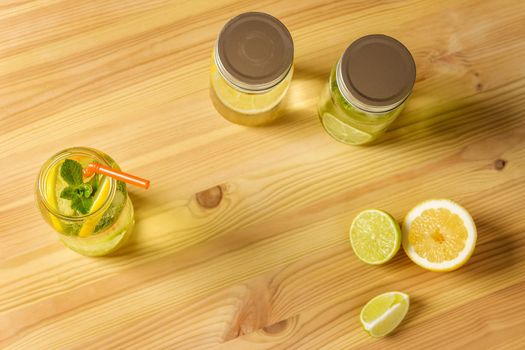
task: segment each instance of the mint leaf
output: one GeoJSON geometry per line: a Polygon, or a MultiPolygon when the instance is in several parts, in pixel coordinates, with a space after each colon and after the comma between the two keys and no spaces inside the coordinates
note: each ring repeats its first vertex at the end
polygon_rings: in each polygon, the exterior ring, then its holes
{"type": "Polygon", "coordinates": [[[78,187],[79,189],[80,195],[86,197],[84,198],[89,198],[93,192],[92,186],[88,183],[84,183],[86,184],[83,184],[78,187]]]}
{"type": "Polygon", "coordinates": [[[72,200],[78,197],[78,194],[76,190],[73,186],[68,186],[61,191],[60,196],[61,198],[65,199],[72,200]]]}
{"type": "Polygon", "coordinates": [[[93,196],[99,186],[98,179],[98,174],[94,175],[92,179],[88,182],[84,184],[83,180],[82,165],[78,162],[70,159],[66,159],[60,169],[60,175],[69,186],[63,189],[60,194],[60,197],[71,201],[70,206],[76,212],[82,214],[88,214],[93,204],[93,196]]]}
{"type": "Polygon", "coordinates": [[[115,221],[114,210],[109,209],[111,210],[106,211],[102,217],[97,224],[94,230],[94,233],[97,233],[102,230],[110,226],[115,221]]]}
{"type": "Polygon", "coordinates": [[[60,169],[60,174],[64,181],[70,185],[81,185],[83,182],[82,165],[78,162],[70,159],[66,159],[62,165],[60,169]]]}
{"type": "Polygon", "coordinates": [[[69,186],[63,189],[60,195],[61,198],[72,200],[78,197],[82,197],[89,198],[94,192],[91,185],[87,183],[80,185],[76,186],[76,185],[69,186]]]}
{"type": "Polygon", "coordinates": [[[99,174],[94,174],[94,175],[88,183],[91,185],[92,189],[92,193],[94,193],[98,190],[99,180],[99,174]]]}
{"type": "Polygon", "coordinates": [[[117,184],[117,191],[124,192],[126,191],[126,183],[122,182],[123,181],[118,181],[117,184]]]}
{"type": "Polygon", "coordinates": [[[93,198],[86,198],[82,196],[79,196],[72,199],[71,204],[71,208],[82,214],[88,214],[91,207],[93,203],[93,198]]]}

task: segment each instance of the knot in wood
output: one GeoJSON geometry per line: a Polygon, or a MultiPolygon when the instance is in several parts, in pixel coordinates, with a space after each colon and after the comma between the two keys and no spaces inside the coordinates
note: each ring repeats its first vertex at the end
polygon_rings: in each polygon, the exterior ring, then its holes
{"type": "Polygon", "coordinates": [[[222,190],[220,186],[216,186],[197,193],[196,195],[196,199],[199,205],[205,208],[209,209],[217,207],[221,201],[223,196],[222,190]]]}

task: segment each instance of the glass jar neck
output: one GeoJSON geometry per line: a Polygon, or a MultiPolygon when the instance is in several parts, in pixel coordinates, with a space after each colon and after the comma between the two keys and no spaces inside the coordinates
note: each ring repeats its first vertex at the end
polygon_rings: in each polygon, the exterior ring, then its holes
{"type": "Polygon", "coordinates": [[[402,99],[392,104],[384,106],[374,106],[363,102],[359,100],[353,95],[351,93],[346,86],[343,80],[342,73],[341,62],[341,58],[336,65],[336,74],[335,74],[337,86],[339,89],[342,95],[348,103],[361,110],[368,113],[378,113],[376,114],[385,113],[391,111],[401,105],[406,99],[408,95],[402,99]]]}
{"type": "Polygon", "coordinates": [[[218,49],[218,40],[214,47],[214,62],[217,67],[217,69],[224,79],[234,88],[244,92],[254,94],[267,92],[284,80],[290,71],[292,64],[289,65],[288,69],[283,72],[280,76],[272,81],[266,83],[256,84],[252,84],[246,83],[236,78],[231,74],[227,70],[222,63],[220,57],[218,49]]]}

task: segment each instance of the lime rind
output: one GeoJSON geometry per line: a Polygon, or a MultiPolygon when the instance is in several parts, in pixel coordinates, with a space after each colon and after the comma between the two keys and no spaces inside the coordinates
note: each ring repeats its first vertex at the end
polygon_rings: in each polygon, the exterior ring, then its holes
{"type": "Polygon", "coordinates": [[[360,321],[364,330],[372,337],[382,337],[387,335],[399,326],[407,314],[410,304],[410,298],[406,293],[395,291],[381,294],[371,299],[362,309],[360,315],[360,321]]]}
{"type": "Polygon", "coordinates": [[[373,209],[369,209],[359,213],[353,221],[350,230],[349,235],[352,248],[356,256],[362,261],[369,264],[376,265],[385,263],[394,257],[399,250],[401,245],[401,230],[396,220],[389,214],[381,210],[373,209]]]}

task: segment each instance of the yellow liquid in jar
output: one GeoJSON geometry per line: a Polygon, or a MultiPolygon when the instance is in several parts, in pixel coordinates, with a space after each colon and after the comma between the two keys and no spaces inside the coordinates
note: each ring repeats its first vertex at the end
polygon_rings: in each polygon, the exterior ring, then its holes
{"type": "Polygon", "coordinates": [[[88,213],[82,215],[73,208],[71,200],[62,197],[61,193],[69,185],[62,176],[60,169],[66,158],[72,160],[84,167],[93,162],[100,162],[116,169],[120,169],[117,163],[105,153],[89,148],[74,148],[65,150],[54,156],[43,166],[37,182],[36,193],[37,204],[44,218],[57,232],[62,242],[69,248],[81,254],[88,256],[98,256],[110,254],[125,244],[131,235],[134,222],[134,213],[133,206],[128,196],[126,183],[119,181],[111,180],[104,176],[98,176],[93,183],[97,184],[94,194],[93,203],[88,213]],[[106,185],[115,187],[113,193],[110,188],[105,192],[106,185]],[[99,200],[102,204],[98,209],[94,209],[99,200]],[[114,181],[112,185],[107,181],[114,181]]]}
{"type": "Polygon", "coordinates": [[[361,145],[371,143],[383,134],[391,123],[395,120],[402,110],[404,106],[405,102],[394,109],[383,113],[375,113],[363,111],[349,103],[342,94],[337,84],[336,77],[336,66],[333,67],[328,83],[325,86],[321,95],[318,106],[318,114],[321,122],[327,133],[335,139],[343,143],[351,145],[361,145]]]}
{"type": "Polygon", "coordinates": [[[256,126],[270,123],[278,117],[280,107],[289,87],[293,71],[293,66],[284,79],[278,84],[269,90],[262,93],[248,93],[234,87],[219,73],[214,57],[212,59],[210,81],[211,81],[210,96],[213,103],[217,111],[226,119],[237,124],[249,126],[256,126]]]}

